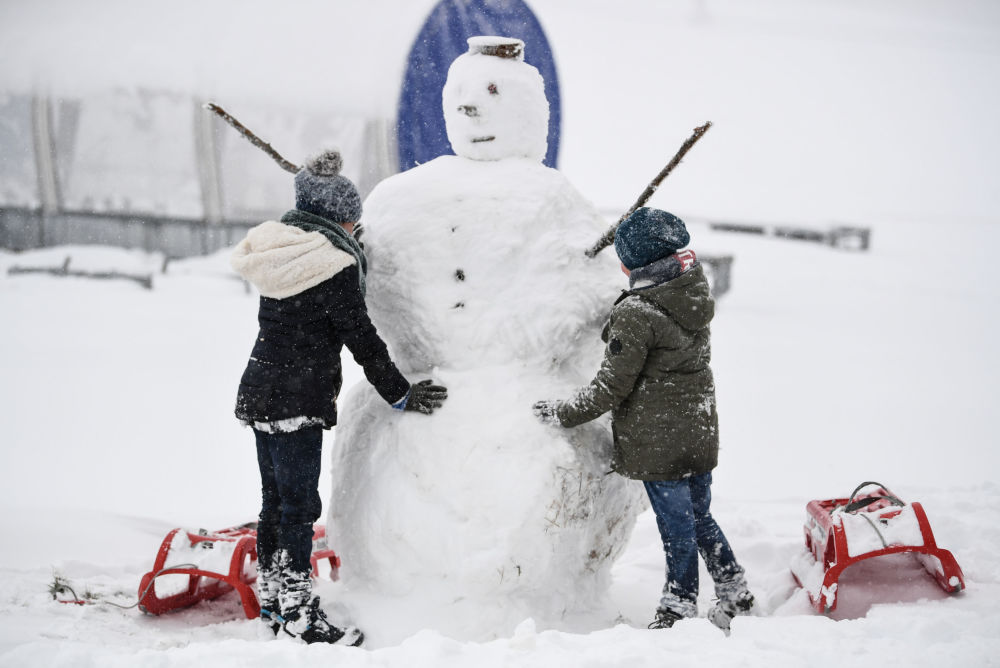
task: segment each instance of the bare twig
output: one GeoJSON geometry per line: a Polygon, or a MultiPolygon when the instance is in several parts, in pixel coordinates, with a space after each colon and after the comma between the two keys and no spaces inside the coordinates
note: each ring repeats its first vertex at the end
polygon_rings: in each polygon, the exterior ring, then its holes
{"type": "Polygon", "coordinates": [[[209,102],[204,105],[204,108],[218,115],[255,146],[261,149],[284,169],[289,172],[295,174],[300,170],[300,167],[287,160],[276,151],[270,144],[265,142],[226,111],[214,103],[209,102]]]}
{"type": "Polygon", "coordinates": [[[658,187],[691,148],[711,126],[712,122],[707,122],[702,126],[695,128],[691,136],[685,141],[671,160],[649,184],[629,210],[613,225],[601,237],[585,254],[592,259],[602,250],[613,243],[616,231],[620,224],[634,212],[645,204],[656,191],[658,187]]]}

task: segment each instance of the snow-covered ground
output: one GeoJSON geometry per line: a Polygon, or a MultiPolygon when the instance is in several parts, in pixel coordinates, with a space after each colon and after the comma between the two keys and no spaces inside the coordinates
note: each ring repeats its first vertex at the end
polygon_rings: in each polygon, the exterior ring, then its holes
{"type": "MultiPolygon", "coordinates": [[[[1000,243],[1000,226],[955,222],[949,228],[954,255],[929,253],[921,238],[931,230],[917,224],[875,226],[870,253],[841,251],[813,244],[716,232],[693,222],[694,249],[735,255],[732,291],[722,298],[714,331],[723,448],[715,486],[715,512],[743,562],[759,602],[759,617],[737,619],[728,638],[703,619],[683,622],[669,632],[646,631],[662,580],[662,553],[651,514],[642,514],[625,553],[616,565],[608,604],[551,629],[535,628],[530,620],[490,641],[460,641],[462,622],[445,602],[429,600],[419,616],[427,630],[400,636],[398,610],[414,610],[421,602],[384,600],[328,582],[320,588],[335,615],[350,614],[370,635],[366,650],[304,646],[291,641],[261,641],[233,595],[159,618],[103,605],[81,607],[53,602],[46,589],[57,572],[79,593],[130,606],[164,536],[172,526],[216,529],[253,519],[259,494],[251,437],[231,416],[232,396],[255,330],[255,296],[228,274],[225,255],[161,265],[161,258],[121,250],[79,247],[0,255],[0,368],[4,369],[0,415],[5,425],[0,507],[0,666],[265,665],[269,664],[386,666],[551,665],[741,665],[774,667],[868,665],[997,665],[1000,649],[994,622],[1000,590],[1000,487],[993,481],[999,463],[991,408],[998,394],[1000,321],[995,315],[1000,273],[989,251],[1000,243]],[[882,481],[903,498],[924,503],[940,545],[953,552],[965,572],[967,591],[947,598],[924,572],[903,568],[848,570],[837,613],[828,618],[813,613],[788,571],[801,546],[806,501],[845,495],[863,480],[882,481]],[[154,274],[152,291],[133,282],[6,273],[10,266],[60,266],[68,255],[74,268],[154,274]]],[[[703,585],[701,608],[711,603],[709,587],[703,585]]]]}

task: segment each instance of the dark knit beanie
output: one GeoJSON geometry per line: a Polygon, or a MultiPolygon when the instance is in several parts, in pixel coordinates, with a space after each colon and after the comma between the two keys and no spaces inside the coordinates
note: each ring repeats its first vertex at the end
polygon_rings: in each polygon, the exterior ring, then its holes
{"type": "Polygon", "coordinates": [[[337,224],[359,221],[362,211],[361,199],[357,190],[352,182],[340,174],[342,159],[338,151],[328,150],[308,161],[295,177],[296,209],[322,217],[337,224]]]}
{"type": "Polygon", "coordinates": [[[614,244],[618,256],[626,268],[630,270],[647,265],[655,261],[673,254],[679,249],[683,248],[689,243],[690,238],[683,221],[669,212],[657,209],[644,207],[638,209],[621,223],[615,233],[614,244]]]}

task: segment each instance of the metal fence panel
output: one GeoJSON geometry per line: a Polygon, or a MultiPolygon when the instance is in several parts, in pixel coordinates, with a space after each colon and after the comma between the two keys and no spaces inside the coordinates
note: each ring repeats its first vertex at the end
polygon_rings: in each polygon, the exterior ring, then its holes
{"type": "Polygon", "coordinates": [[[32,102],[30,96],[5,95],[0,93],[0,205],[27,208],[36,208],[40,206],[33,142],[32,119],[32,102]]]}
{"type": "Polygon", "coordinates": [[[202,219],[204,215],[197,168],[191,99],[186,95],[142,89],[117,89],[89,95],[81,100],[75,131],[69,133],[61,126],[65,114],[58,115],[56,132],[75,139],[70,147],[57,147],[56,159],[61,180],[62,210],[91,212],[142,213],[181,218],[202,219]]]}

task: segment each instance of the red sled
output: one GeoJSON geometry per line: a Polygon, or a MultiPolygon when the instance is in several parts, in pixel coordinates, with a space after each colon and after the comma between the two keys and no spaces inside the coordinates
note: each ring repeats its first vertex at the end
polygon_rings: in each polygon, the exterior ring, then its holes
{"type": "Polygon", "coordinates": [[[792,573],[798,584],[808,592],[812,605],[821,613],[831,613],[837,606],[838,580],[845,569],[864,560],[886,555],[913,552],[923,567],[946,593],[957,593],[965,588],[964,576],[953,555],[947,550],[938,547],[926,515],[920,503],[905,503],[878,482],[865,482],[858,486],[849,498],[810,501],[807,505],[807,519],[804,527],[806,548],[792,564],[792,573]],[[864,488],[871,489],[859,495],[864,488]]]}
{"type": "MultiPolygon", "coordinates": [[[[190,606],[200,601],[214,599],[234,589],[238,592],[247,619],[259,617],[261,608],[253,586],[257,579],[256,564],[256,522],[212,532],[202,530],[192,532],[177,528],[169,532],[161,544],[151,571],[142,576],[139,587],[138,608],[144,612],[155,615],[190,606]],[[157,578],[161,591],[157,592],[157,578]]],[[[315,524],[311,558],[312,576],[317,578],[319,561],[329,560],[332,580],[338,579],[341,560],[327,544],[325,526],[315,524]]]]}

